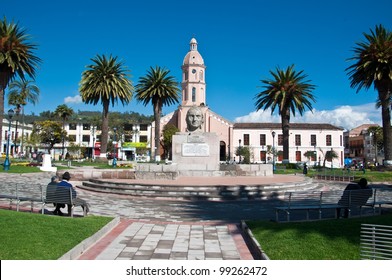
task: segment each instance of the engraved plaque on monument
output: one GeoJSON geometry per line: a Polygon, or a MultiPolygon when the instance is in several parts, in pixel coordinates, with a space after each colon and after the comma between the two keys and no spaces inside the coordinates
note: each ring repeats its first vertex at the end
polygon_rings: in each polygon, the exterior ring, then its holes
{"type": "Polygon", "coordinates": [[[182,146],[182,156],[186,156],[184,157],[190,156],[208,157],[209,155],[209,145],[205,143],[183,143],[182,146]]]}

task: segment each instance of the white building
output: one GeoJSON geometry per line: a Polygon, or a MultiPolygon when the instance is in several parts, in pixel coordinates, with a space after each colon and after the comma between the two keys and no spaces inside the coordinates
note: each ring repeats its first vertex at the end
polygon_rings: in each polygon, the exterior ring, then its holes
{"type": "MultiPolygon", "coordinates": [[[[343,129],[329,124],[301,123],[290,123],[289,148],[289,161],[293,163],[302,162],[307,162],[310,164],[323,164],[325,158],[326,152],[332,150],[338,155],[338,159],[333,159],[332,162],[326,162],[326,166],[331,167],[342,167],[344,162],[343,129]],[[308,152],[313,152],[313,156],[308,158],[304,154],[308,152]]],[[[271,162],[272,158],[271,147],[277,151],[276,162],[282,162],[283,140],[283,135],[280,123],[234,123],[233,137],[235,149],[240,146],[246,146],[250,148],[251,154],[251,162],[260,163],[271,162]],[[275,137],[272,136],[275,131],[275,137]]],[[[234,154],[232,158],[238,160],[234,154]]]]}
{"type": "MultiPolygon", "coordinates": [[[[149,156],[144,154],[137,154],[137,148],[142,148],[148,150],[150,149],[151,128],[151,124],[129,124],[126,128],[116,129],[116,139],[113,138],[114,129],[109,130],[109,136],[113,142],[115,139],[116,151],[116,155],[118,159],[127,160],[136,160],[141,157],[149,156]]],[[[76,155],[76,156],[93,158],[100,155],[100,151],[101,131],[89,123],[75,122],[65,123],[65,129],[67,133],[68,139],[64,144],[64,154],[66,154],[70,147],[73,145],[84,147],[86,151],[84,155],[76,155]]],[[[53,157],[57,159],[62,153],[62,143],[59,143],[54,146],[52,153],[53,157]]],[[[112,153],[115,151],[108,151],[108,153],[112,153]]]]}
{"type": "Polygon", "coordinates": [[[11,124],[7,118],[3,118],[2,132],[1,130],[2,135],[1,152],[3,157],[5,157],[7,150],[7,145],[8,137],[10,134],[9,145],[10,143],[9,155],[12,157],[18,157],[22,155],[22,154],[26,154],[26,146],[24,142],[29,139],[32,132],[33,126],[30,124],[25,124],[18,121],[20,120],[15,117],[11,119],[11,124]],[[9,130],[10,127],[10,132],[9,130]]]}

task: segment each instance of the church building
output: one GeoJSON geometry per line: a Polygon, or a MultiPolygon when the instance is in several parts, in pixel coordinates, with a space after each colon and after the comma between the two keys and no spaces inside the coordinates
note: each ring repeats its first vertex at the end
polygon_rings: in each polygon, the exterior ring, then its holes
{"type": "MultiPolygon", "coordinates": [[[[232,157],[230,154],[230,146],[232,146],[233,136],[233,123],[215,113],[207,106],[206,97],[206,68],[204,61],[197,48],[197,42],[195,38],[192,38],[190,42],[190,50],[185,56],[182,66],[182,83],[181,81],[182,97],[181,103],[177,110],[161,118],[161,131],[166,124],[173,124],[182,132],[186,132],[187,125],[185,118],[189,109],[197,105],[202,111],[204,119],[202,130],[205,132],[213,132],[218,135],[220,143],[220,160],[224,161],[232,157]]],[[[155,125],[153,122],[151,130],[153,134],[155,125]]],[[[152,150],[154,150],[154,141],[151,141],[152,146],[152,150]]],[[[155,135],[152,135],[151,139],[155,139],[155,135]]]]}
{"type": "MultiPolygon", "coordinates": [[[[233,123],[211,110],[208,105],[207,99],[206,67],[202,57],[198,50],[198,44],[195,38],[192,38],[190,42],[190,48],[183,61],[182,67],[182,80],[181,84],[182,96],[181,103],[175,111],[162,117],[160,126],[162,131],[166,124],[173,124],[182,132],[187,132],[186,116],[189,109],[196,106],[202,111],[204,119],[202,126],[202,131],[216,133],[219,139],[220,153],[220,161],[239,161],[241,156],[235,155],[236,149],[241,146],[248,146],[251,152],[251,163],[264,163],[271,162],[271,147],[274,147],[277,152],[276,158],[277,162],[283,161],[279,155],[283,149],[281,124],[277,123],[233,123]]],[[[338,158],[336,158],[326,164],[335,167],[342,166],[344,161],[343,129],[329,124],[315,124],[297,123],[295,124],[290,124],[290,138],[289,161],[294,163],[306,161],[314,164],[324,162],[325,156],[327,152],[332,150],[337,154],[338,158]],[[312,156],[304,157],[305,154],[309,155],[312,151],[312,156]]],[[[155,139],[154,131],[155,123],[152,123],[151,133],[152,133],[151,139],[155,139]]],[[[154,141],[151,141],[151,150],[154,151],[154,141]]]]}

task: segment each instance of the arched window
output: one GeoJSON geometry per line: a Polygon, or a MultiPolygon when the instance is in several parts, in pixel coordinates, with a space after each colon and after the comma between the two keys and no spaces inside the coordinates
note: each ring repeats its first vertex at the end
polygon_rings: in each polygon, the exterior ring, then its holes
{"type": "Polygon", "coordinates": [[[202,81],[204,79],[203,76],[203,70],[201,70],[200,73],[200,80],[202,81]]]}
{"type": "Polygon", "coordinates": [[[192,102],[196,102],[196,89],[194,86],[192,89],[192,102]]]}

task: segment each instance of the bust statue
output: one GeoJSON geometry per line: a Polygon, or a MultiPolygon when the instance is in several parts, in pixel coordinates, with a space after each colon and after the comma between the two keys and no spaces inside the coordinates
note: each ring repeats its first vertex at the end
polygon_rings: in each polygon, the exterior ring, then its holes
{"type": "Polygon", "coordinates": [[[204,121],[204,117],[202,112],[200,108],[196,106],[192,106],[188,111],[186,116],[187,130],[189,132],[201,132],[204,121]]]}

